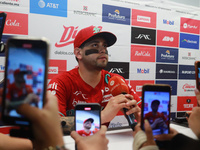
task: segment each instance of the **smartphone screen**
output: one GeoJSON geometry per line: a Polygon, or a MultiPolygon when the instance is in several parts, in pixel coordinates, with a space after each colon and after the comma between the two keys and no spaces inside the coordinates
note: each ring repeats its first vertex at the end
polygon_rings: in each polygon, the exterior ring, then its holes
{"type": "Polygon", "coordinates": [[[30,125],[30,122],[23,116],[17,113],[16,109],[22,104],[27,103],[35,107],[43,108],[43,101],[45,97],[46,89],[46,80],[48,61],[48,45],[45,40],[27,39],[12,38],[8,40],[7,45],[6,56],[4,85],[3,98],[3,107],[2,114],[3,120],[7,123],[17,125],[30,125]]]}
{"type": "Polygon", "coordinates": [[[199,91],[200,89],[200,61],[195,61],[195,69],[196,83],[196,87],[199,91]]]}
{"type": "Polygon", "coordinates": [[[101,125],[101,116],[100,118],[101,109],[100,105],[96,103],[88,103],[84,104],[77,104],[75,108],[75,128],[76,132],[80,134],[82,136],[89,136],[94,134],[100,129],[101,125]]]}
{"type": "Polygon", "coordinates": [[[148,120],[150,124],[152,129],[153,135],[163,134],[167,134],[169,133],[170,113],[170,105],[171,93],[171,89],[169,85],[162,85],[157,84],[153,85],[145,85],[143,86],[142,95],[142,117],[141,126],[144,130],[144,120],[146,119],[148,120]]]}

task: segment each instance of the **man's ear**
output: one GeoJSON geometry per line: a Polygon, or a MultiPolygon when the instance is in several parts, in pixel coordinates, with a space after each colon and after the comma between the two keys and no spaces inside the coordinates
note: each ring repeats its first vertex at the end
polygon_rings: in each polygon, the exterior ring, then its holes
{"type": "Polygon", "coordinates": [[[81,48],[77,48],[79,47],[75,48],[74,49],[74,55],[75,55],[77,59],[81,59],[82,58],[81,51],[82,53],[81,48]]]}

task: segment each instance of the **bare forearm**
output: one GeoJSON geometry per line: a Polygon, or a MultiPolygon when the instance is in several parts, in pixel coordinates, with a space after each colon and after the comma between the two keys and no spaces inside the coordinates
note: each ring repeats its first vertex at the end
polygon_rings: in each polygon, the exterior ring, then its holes
{"type": "Polygon", "coordinates": [[[11,137],[7,135],[3,134],[0,133],[0,149],[3,150],[8,150],[6,149],[12,150],[21,149],[32,150],[33,148],[32,142],[30,140],[21,138],[17,138],[11,137]]]}

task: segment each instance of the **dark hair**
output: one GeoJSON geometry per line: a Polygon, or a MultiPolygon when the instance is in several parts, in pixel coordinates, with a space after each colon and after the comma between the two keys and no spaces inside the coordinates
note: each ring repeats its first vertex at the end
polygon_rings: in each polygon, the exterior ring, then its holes
{"type": "Polygon", "coordinates": [[[155,104],[160,105],[160,101],[156,99],[157,100],[153,100],[151,103],[151,105],[155,104]]]}

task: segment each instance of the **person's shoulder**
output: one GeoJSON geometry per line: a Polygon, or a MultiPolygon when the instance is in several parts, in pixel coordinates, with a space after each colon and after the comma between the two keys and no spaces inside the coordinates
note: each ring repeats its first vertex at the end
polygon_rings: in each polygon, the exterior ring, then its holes
{"type": "Polygon", "coordinates": [[[74,68],[68,71],[65,71],[61,73],[60,73],[53,77],[53,79],[61,78],[65,77],[70,76],[77,73],[77,71],[78,73],[77,68],[74,68]]]}

